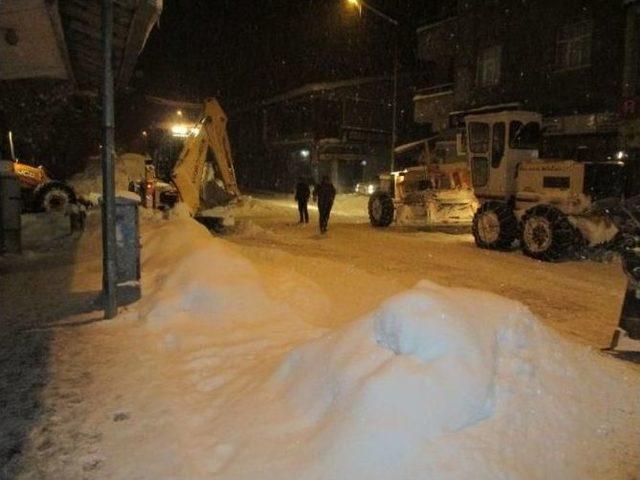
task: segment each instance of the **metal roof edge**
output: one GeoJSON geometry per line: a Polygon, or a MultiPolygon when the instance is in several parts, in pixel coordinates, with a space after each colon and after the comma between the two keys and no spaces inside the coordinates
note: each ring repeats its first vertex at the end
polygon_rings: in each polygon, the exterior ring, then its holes
{"type": "Polygon", "coordinates": [[[116,79],[117,88],[123,88],[128,84],[139,57],[154,26],[158,23],[163,7],[163,0],[142,0],[138,6],[131,21],[123,55],[121,63],[116,79]]]}
{"type": "Polygon", "coordinates": [[[77,84],[69,55],[65,36],[59,10],[59,2],[56,0],[49,2],[44,2],[45,8],[49,17],[53,30],[56,42],[66,70],[67,71],[68,79],[75,88],[77,84]]]}
{"type": "Polygon", "coordinates": [[[416,33],[419,34],[426,30],[436,27],[453,20],[455,20],[459,17],[455,15],[442,19],[435,22],[425,24],[420,27],[416,28],[416,33]]]}
{"type": "MultiPolygon", "coordinates": [[[[391,81],[392,77],[388,76],[372,76],[368,77],[358,77],[350,79],[331,82],[322,82],[310,83],[275,96],[233,109],[229,114],[232,115],[243,113],[253,110],[300,97],[311,93],[315,93],[348,87],[386,81],[391,81]]],[[[405,74],[400,74],[399,77],[401,77],[405,74]]]]}

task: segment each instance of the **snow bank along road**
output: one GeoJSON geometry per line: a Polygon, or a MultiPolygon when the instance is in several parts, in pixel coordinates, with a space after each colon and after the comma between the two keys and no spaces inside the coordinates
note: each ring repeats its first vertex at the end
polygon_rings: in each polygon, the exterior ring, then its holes
{"type": "Polygon", "coordinates": [[[325,238],[316,234],[315,225],[297,227],[294,210],[276,200],[245,204],[236,233],[217,239],[190,219],[177,217],[169,221],[143,216],[143,299],[123,309],[115,322],[84,323],[96,317],[84,303],[86,294],[99,288],[99,235],[95,223],[75,247],[73,272],[59,272],[53,259],[45,262],[48,276],[38,276],[36,262],[22,272],[8,290],[0,283],[3,299],[41,281],[49,297],[38,302],[18,300],[13,309],[32,327],[21,334],[38,334],[37,365],[29,365],[29,355],[1,359],[3,387],[0,400],[13,414],[2,416],[0,478],[91,479],[479,479],[635,479],[640,455],[640,379],[636,369],[568,339],[572,336],[584,343],[598,344],[615,324],[622,285],[617,266],[585,263],[546,266],[517,256],[478,251],[463,237],[401,231],[373,231],[345,208],[325,238]],[[82,308],[55,309],[50,319],[47,306],[60,286],[50,281],[68,277],[63,291],[82,308]],[[503,297],[522,299],[548,324],[569,335],[561,335],[545,327],[525,305],[503,297]],[[544,295],[547,301],[530,302],[528,296],[544,295]],[[502,294],[463,289],[469,286],[502,294]],[[28,409],[25,399],[38,405],[28,409]]]}

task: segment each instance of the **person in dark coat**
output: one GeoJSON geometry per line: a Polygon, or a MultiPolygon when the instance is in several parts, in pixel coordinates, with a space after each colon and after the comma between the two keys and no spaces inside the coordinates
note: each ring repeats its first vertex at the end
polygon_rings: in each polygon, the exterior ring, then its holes
{"type": "Polygon", "coordinates": [[[327,229],[330,214],[336,193],[335,188],[327,176],[323,176],[321,183],[315,187],[313,195],[317,202],[319,213],[319,224],[321,233],[325,233],[327,229]]]}
{"type": "Polygon", "coordinates": [[[299,223],[309,223],[308,203],[310,196],[310,189],[309,185],[304,178],[300,177],[296,185],[295,192],[295,199],[298,203],[299,217],[300,218],[299,223]]]}

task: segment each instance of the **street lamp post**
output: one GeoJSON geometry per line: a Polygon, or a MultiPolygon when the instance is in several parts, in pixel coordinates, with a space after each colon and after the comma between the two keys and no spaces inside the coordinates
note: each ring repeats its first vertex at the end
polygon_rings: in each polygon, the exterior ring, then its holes
{"type": "Polygon", "coordinates": [[[102,214],[103,273],[103,290],[105,319],[113,319],[117,314],[117,298],[116,229],[115,185],[114,160],[115,153],[114,144],[114,88],[112,63],[113,49],[113,21],[114,9],[113,0],[102,0],[102,48],[103,56],[102,125],[102,171],[103,181],[102,214]]]}
{"type": "Polygon", "coordinates": [[[348,3],[357,8],[361,12],[363,8],[368,10],[393,25],[395,29],[394,33],[393,88],[392,113],[392,135],[391,142],[390,165],[390,170],[394,171],[395,157],[394,153],[397,141],[397,108],[398,78],[398,36],[397,27],[399,26],[399,22],[363,0],[348,0],[348,3]]]}

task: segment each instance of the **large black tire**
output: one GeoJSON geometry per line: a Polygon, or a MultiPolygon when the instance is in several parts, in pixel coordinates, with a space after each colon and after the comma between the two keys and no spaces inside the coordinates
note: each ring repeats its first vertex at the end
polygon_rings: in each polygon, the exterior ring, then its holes
{"type": "Polygon", "coordinates": [[[368,204],[368,212],[371,225],[375,227],[388,227],[393,221],[395,213],[395,208],[393,200],[389,194],[383,191],[378,191],[371,195],[368,204]]]}
{"type": "Polygon", "coordinates": [[[511,207],[502,202],[485,202],[474,215],[472,227],[472,232],[477,246],[481,248],[497,250],[507,250],[511,248],[519,233],[518,222],[511,207]]]}
{"type": "Polygon", "coordinates": [[[568,258],[580,245],[580,234],[569,221],[566,215],[557,209],[549,205],[537,205],[526,212],[522,219],[521,247],[524,254],[539,260],[553,262],[568,258]]]}
{"type": "Polygon", "coordinates": [[[76,203],[76,195],[72,188],[66,184],[58,181],[51,181],[39,188],[36,195],[38,207],[47,212],[65,212],[70,204],[76,203]]]}

